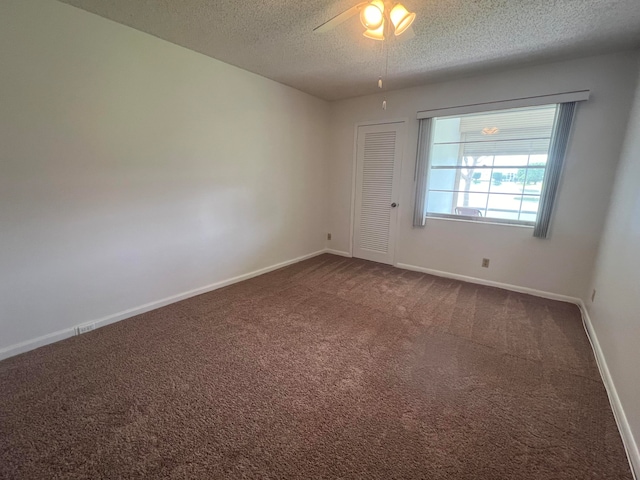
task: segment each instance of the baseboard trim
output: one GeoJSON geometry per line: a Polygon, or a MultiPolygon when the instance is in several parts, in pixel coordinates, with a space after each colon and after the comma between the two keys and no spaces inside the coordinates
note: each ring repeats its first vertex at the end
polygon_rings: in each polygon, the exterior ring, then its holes
{"type": "Polygon", "coordinates": [[[327,253],[340,256],[352,258],[352,254],[348,252],[344,251],[330,249],[326,248],[328,249],[325,249],[325,253],[327,253]]]}
{"type": "Polygon", "coordinates": [[[44,335],[33,339],[28,340],[0,349],[0,361],[13,356],[53,343],[66,339],[75,335],[75,327],[71,327],[44,335]]]}
{"type": "Polygon", "coordinates": [[[427,268],[403,263],[397,263],[396,266],[403,269],[425,273],[437,276],[471,283],[500,288],[507,290],[531,295],[544,298],[578,304],[581,300],[578,298],[530,288],[494,281],[447,272],[427,268]]]}
{"type": "Polygon", "coordinates": [[[0,360],[4,359],[74,336],[76,327],[88,324],[95,324],[95,328],[99,328],[164,306],[205,293],[261,275],[277,269],[315,257],[325,253],[334,253],[324,249],[238,276],[165,298],[94,320],[84,322],[75,326],[54,332],[0,349],[0,360]]]}
{"type": "Polygon", "coordinates": [[[590,317],[584,301],[579,300],[578,305],[581,311],[584,329],[590,342],[603,383],[605,387],[618,429],[620,433],[634,479],[638,480],[638,473],[640,473],[640,452],[632,432],[612,378],[603,352],[601,348],[590,317]]]}

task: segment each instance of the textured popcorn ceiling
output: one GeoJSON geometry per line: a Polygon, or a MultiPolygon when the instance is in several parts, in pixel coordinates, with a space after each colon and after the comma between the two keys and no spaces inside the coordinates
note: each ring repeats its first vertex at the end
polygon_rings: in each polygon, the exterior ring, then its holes
{"type": "MultiPolygon", "coordinates": [[[[376,80],[384,70],[384,59],[380,42],[364,38],[357,16],[329,32],[322,34],[312,33],[313,28],[356,3],[357,0],[60,0],[67,3],[328,100],[333,100],[377,92],[376,80]]],[[[415,37],[407,41],[390,41],[388,88],[395,89],[453,76],[525,64],[599,53],[640,46],[640,0],[404,0],[404,4],[418,15],[414,25],[415,37]]]]}

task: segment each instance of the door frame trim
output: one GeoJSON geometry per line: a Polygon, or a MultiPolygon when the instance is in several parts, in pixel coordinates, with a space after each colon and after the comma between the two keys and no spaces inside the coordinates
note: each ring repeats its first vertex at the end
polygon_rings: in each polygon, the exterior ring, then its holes
{"type": "MultiPolygon", "coordinates": [[[[403,123],[405,128],[404,137],[405,146],[403,145],[400,161],[400,181],[399,194],[401,197],[402,189],[402,170],[406,149],[406,144],[408,137],[406,129],[409,124],[409,117],[400,117],[387,120],[375,120],[354,123],[352,165],[351,200],[350,213],[350,230],[349,253],[353,257],[354,247],[355,206],[356,199],[357,169],[357,159],[358,129],[362,126],[368,126],[394,124],[403,123]]],[[[396,221],[397,235],[394,247],[393,266],[397,265],[396,255],[397,247],[399,242],[400,232],[398,225],[400,214],[399,212],[396,221]]]]}

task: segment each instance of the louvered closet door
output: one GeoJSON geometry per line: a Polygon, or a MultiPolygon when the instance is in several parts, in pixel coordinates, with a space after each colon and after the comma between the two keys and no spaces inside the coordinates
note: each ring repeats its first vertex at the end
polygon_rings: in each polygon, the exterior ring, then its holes
{"type": "Polygon", "coordinates": [[[362,126],[358,128],[357,139],[357,161],[356,194],[353,244],[353,253],[354,257],[390,264],[394,264],[394,253],[399,205],[399,185],[404,123],[391,123],[389,124],[362,126]]]}

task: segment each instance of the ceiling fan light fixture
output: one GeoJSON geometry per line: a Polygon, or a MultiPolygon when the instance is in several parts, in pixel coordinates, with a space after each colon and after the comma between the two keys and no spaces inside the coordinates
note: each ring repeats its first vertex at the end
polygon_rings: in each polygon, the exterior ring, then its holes
{"type": "Polygon", "coordinates": [[[384,32],[384,22],[380,27],[374,30],[370,29],[368,29],[362,34],[366,37],[371,39],[383,41],[385,39],[384,32]]]}
{"type": "Polygon", "coordinates": [[[384,4],[382,0],[373,0],[361,10],[360,19],[363,26],[368,30],[376,30],[382,26],[384,22],[384,4]]]}
{"type": "Polygon", "coordinates": [[[391,9],[390,16],[391,21],[394,26],[394,31],[396,36],[400,35],[408,29],[412,24],[416,17],[416,13],[411,13],[400,3],[398,3],[391,9]]]}

